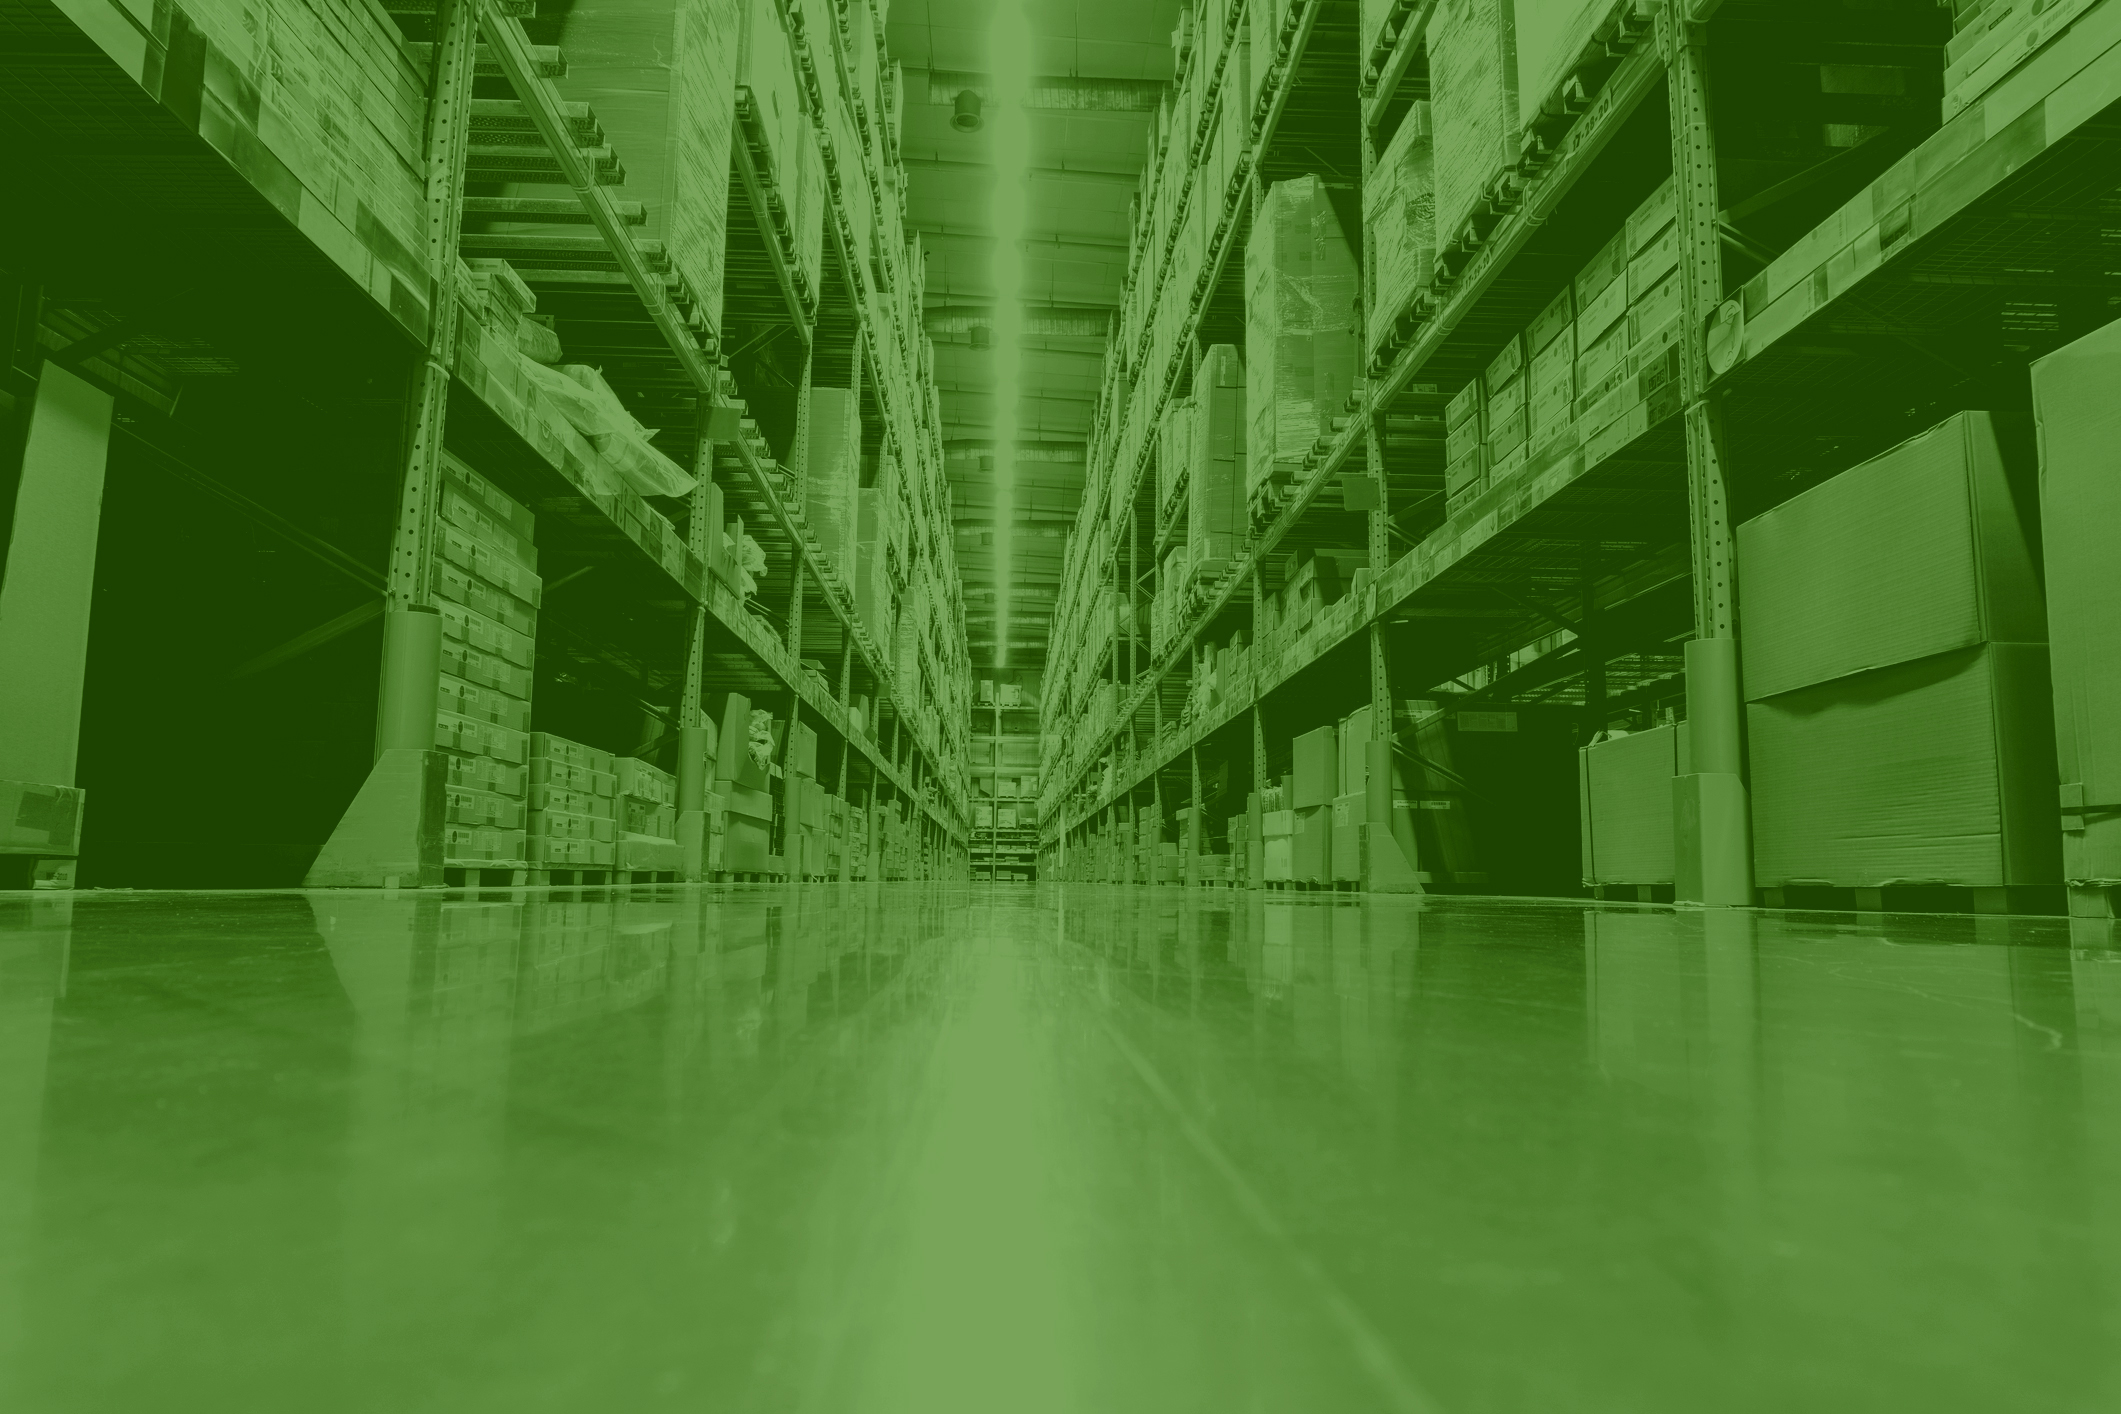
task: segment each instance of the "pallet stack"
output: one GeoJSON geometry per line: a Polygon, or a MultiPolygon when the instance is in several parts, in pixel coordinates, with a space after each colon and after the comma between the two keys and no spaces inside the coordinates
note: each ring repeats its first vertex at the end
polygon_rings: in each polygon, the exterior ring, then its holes
{"type": "Polygon", "coordinates": [[[632,758],[619,758],[615,763],[618,830],[613,866],[621,872],[673,873],[680,868],[680,853],[676,835],[676,776],[648,762],[632,758]]]}
{"type": "Polygon", "coordinates": [[[1245,391],[1247,491],[1255,520],[1280,489],[1293,481],[1355,386],[1360,355],[1356,330],[1357,269],[1350,247],[1321,181],[1313,175],[1278,182],[1268,191],[1245,251],[1245,391]]]}
{"type": "Polygon", "coordinates": [[[617,779],[612,754],[546,733],[533,733],[530,738],[530,790],[528,824],[531,867],[542,870],[601,871],[614,868],[618,825],[617,779]]]}
{"type": "Polygon", "coordinates": [[[1439,246],[1453,246],[1467,226],[1481,216],[1498,180],[1515,164],[1519,150],[1519,129],[1515,6],[1508,0],[1440,0],[1429,22],[1428,45],[1433,110],[1436,229],[1439,246]]]}
{"type": "Polygon", "coordinates": [[[1739,527],[1737,540],[1746,618],[1745,672],[1757,883],[1762,889],[1936,887],[1997,891],[2060,886],[2055,749],[2045,610],[2028,527],[2021,520],[1991,417],[1963,411],[1907,443],[1820,484],[1739,527]]]}
{"type": "Polygon", "coordinates": [[[541,592],[531,513],[453,457],[445,457],[438,544],[431,575],[443,626],[442,670],[438,686],[437,743],[450,759],[443,859],[447,868],[523,867],[527,860],[525,798],[537,608],[541,592]]]}
{"type": "Polygon", "coordinates": [[[1641,204],[1617,233],[1521,334],[1509,340],[1481,376],[1463,386],[1446,408],[1446,511],[1456,515],[1484,491],[1564,444],[1581,446],[1587,464],[1602,460],[1677,409],[1680,348],[1681,287],[1675,189],[1668,180],[1641,204]]]}

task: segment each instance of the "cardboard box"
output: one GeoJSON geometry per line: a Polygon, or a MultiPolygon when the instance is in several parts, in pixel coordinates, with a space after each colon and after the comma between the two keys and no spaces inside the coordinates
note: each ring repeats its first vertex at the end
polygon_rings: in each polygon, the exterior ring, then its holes
{"type": "Polygon", "coordinates": [[[2054,794],[2055,758],[2047,647],[2043,644],[1987,643],[1832,679],[1748,704],[1756,883],[1765,888],[1812,884],[1862,888],[1907,883],[1983,887],[2060,883],[2061,845],[2054,794]]]}
{"type": "Polygon", "coordinates": [[[1362,874],[1361,849],[1362,827],[1367,821],[1367,795],[1364,791],[1336,797],[1331,808],[1331,868],[1333,880],[1337,882],[1360,882],[1362,874]]]}
{"type": "Polygon", "coordinates": [[[1641,731],[1583,747],[1579,753],[1579,805],[1582,833],[1583,880],[1586,885],[1672,883],[1674,878],[1674,813],[1672,778],[1686,769],[1685,741],[1686,727],[1683,723],[1641,731]]]}
{"type": "Polygon", "coordinates": [[[668,872],[678,870],[682,865],[681,849],[674,839],[622,832],[614,847],[614,867],[624,870],[668,872]]]}
{"type": "Polygon", "coordinates": [[[1566,285],[1532,322],[1525,335],[1530,354],[1535,358],[1551,347],[1555,340],[1572,326],[1574,319],[1574,301],[1573,288],[1566,285]]]}
{"type": "Polygon", "coordinates": [[[2032,391],[2040,445],[2040,493],[2059,781],[2061,794],[2065,878],[2096,885],[2121,882],[2121,575],[2115,574],[2115,527],[2121,524],[2121,323],[2112,323],[2033,364],[2032,391]]]}
{"type": "Polygon", "coordinates": [[[1297,808],[1293,811],[1294,829],[1289,839],[1291,850],[1291,879],[1297,882],[1320,884],[1333,882],[1332,865],[1333,806],[1329,803],[1297,808]]]}
{"type": "Polygon", "coordinates": [[[1339,772],[1335,727],[1326,725],[1297,737],[1293,745],[1291,805],[1298,809],[1329,806],[1337,791],[1339,772]]]}
{"type": "Polygon", "coordinates": [[[2027,534],[2013,499],[1991,419],[1985,412],[1965,412],[1738,527],[1745,695],[1754,701],[1848,674],[1919,659],[1989,641],[2040,642],[2046,638],[2045,613],[2027,534]]]}

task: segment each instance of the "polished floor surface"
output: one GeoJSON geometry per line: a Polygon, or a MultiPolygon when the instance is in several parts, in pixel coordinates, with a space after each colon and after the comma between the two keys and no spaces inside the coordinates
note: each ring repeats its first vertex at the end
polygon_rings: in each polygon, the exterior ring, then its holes
{"type": "Polygon", "coordinates": [[[897,886],[448,894],[0,895],[0,1410],[848,1412],[1296,1412],[2111,1411],[2121,1407],[2121,950],[2108,926],[2056,920],[1698,912],[1575,903],[1279,897],[1144,888],[897,886]]]}

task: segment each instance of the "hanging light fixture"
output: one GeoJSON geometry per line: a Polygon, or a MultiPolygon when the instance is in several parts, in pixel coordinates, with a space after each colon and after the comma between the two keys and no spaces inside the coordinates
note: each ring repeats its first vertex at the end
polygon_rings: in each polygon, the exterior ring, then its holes
{"type": "MultiPolygon", "coordinates": [[[[998,108],[992,143],[994,178],[992,210],[994,304],[988,334],[993,367],[995,456],[993,466],[996,606],[995,669],[1007,668],[1010,644],[1015,465],[1022,377],[1023,240],[1026,230],[1031,141],[1028,116],[1019,103],[1006,101],[998,108]]],[[[1020,96],[1030,88],[1031,32],[1023,0],[1002,0],[990,32],[990,74],[996,93],[1020,96]]]]}
{"type": "Polygon", "coordinates": [[[954,112],[950,123],[955,131],[968,134],[981,130],[984,125],[981,97],[974,91],[968,89],[959,91],[954,101],[954,112]]]}

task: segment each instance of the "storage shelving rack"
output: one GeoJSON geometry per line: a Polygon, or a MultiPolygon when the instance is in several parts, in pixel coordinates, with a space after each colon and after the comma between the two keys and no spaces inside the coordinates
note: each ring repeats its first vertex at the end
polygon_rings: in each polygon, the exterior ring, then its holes
{"type": "MultiPolygon", "coordinates": [[[[1242,249],[1266,185],[1302,171],[1355,183],[1412,99],[1427,96],[1425,37],[1435,0],[1401,0],[1367,36],[1356,5],[1335,0],[1247,0],[1228,6],[1220,63],[1234,67],[1245,35],[1257,84],[1226,190],[1209,193],[1202,258],[1176,261],[1142,234],[1072,550],[1078,590],[1063,602],[1056,642],[1089,640],[1050,680],[1040,838],[1046,864],[1073,878],[1140,878],[1130,842],[1139,813],[1165,819],[1172,786],[1219,758],[1262,787],[1287,758],[1286,725],[1323,693],[1373,706],[1373,730],[1390,741],[1398,702],[1443,693],[1576,705],[1590,728],[1635,712],[1692,722],[1697,842],[1680,872],[1702,902],[1750,903],[1730,528],[1978,399],[2024,404],[2027,363],[2112,317],[2117,282],[2105,250],[2121,156],[2121,6],[2071,5],[2034,58],[1948,118],[1939,113],[1950,7],[1707,0],[1616,0],[1539,110],[1518,160],[1462,229],[1438,232],[1437,280],[1402,310],[1364,312],[1392,324],[1385,348],[1290,487],[1255,511],[1250,539],[1183,630],[1152,654],[1137,625],[1156,582],[1155,510],[1143,493],[1157,419],[1208,343],[1242,342],[1242,249]],[[1683,297],[1679,376],[1618,436],[1564,442],[1446,514],[1440,429],[1422,431],[1668,176],[1675,186],[1683,297]],[[1282,556],[1323,545],[1365,551],[1368,572],[1311,634],[1250,656],[1210,703],[1194,690],[1200,647],[1251,629],[1282,556]],[[1810,124],[1810,150],[1781,140],[1810,124]]],[[[1215,116],[1206,99],[1181,151],[1206,140],[1215,116]]]]}
{"type": "MultiPolygon", "coordinates": [[[[984,828],[975,821],[969,844],[973,880],[1031,883],[1038,877],[1038,854],[1035,809],[1038,796],[1015,790],[1006,795],[990,784],[974,791],[992,814],[984,828]],[[999,821],[1003,807],[1016,812],[1014,825],[1004,828],[999,821]]],[[[976,762],[984,754],[985,759],[973,767],[975,782],[1005,779],[1019,781],[1036,767],[1012,766],[1004,760],[1007,744],[1013,737],[1034,743],[1038,703],[1029,701],[1006,705],[999,701],[976,704],[972,710],[976,718],[986,718],[991,730],[972,733],[972,752],[976,762]],[[1024,723],[1021,731],[1006,730],[1011,721],[1024,723]]]]}
{"type": "MultiPolygon", "coordinates": [[[[567,608],[540,637],[540,678],[594,675],[621,683],[672,735],[700,721],[708,694],[736,690],[820,733],[820,771],[836,794],[907,812],[915,836],[908,871],[922,877],[963,876],[967,835],[963,632],[939,429],[918,310],[918,249],[893,231],[858,249],[851,188],[864,182],[876,222],[897,217],[876,184],[905,181],[885,115],[859,100],[850,66],[853,25],[879,25],[867,5],[782,3],[775,11],[826,171],[822,288],[804,291],[790,278],[783,196],[755,160],[739,87],[725,271],[729,307],[777,311],[806,349],[802,393],[814,368],[861,389],[865,440],[898,458],[911,522],[902,583],[928,616],[880,644],[801,513],[799,481],[776,463],[748,408],[772,383],[720,340],[714,313],[672,273],[657,244],[633,239],[641,204],[624,199],[623,155],[598,144],[593,113],[561,96],[565,54],[530,41],[535,9],[523,0],[363,1],[347,21],[362,68],[414,106],[422,145],[396,179],[414,189],[425,248],[413,249],[346,184],[334,194],[277,154],[316,140],[179,5],[143,12],[104,0],[7,0],[0,63],[8,143],[25,158],[22,210],[3,255],[20,277],[7,413],[21,412],[41,357],[120,396],[120,423],[167,413],[223,352],[302,369],[320,403],[343,394],[362,418],[407,421],[386,567],[334,545],[290,515],[173,464],[385,602],[384,728],[432,719],[433,674],[402,654],[406,615],[431,616],[437,489],[445,450],[538,513],[545,585],[567,608]],[[701,473],[693,497],[661,504],[596,483],[581,459],[528,424],[482,349],[458,274],[471,256],[505,257],[551,313],[570,360],[593,362],[674,460],[701,473]],[[767,559],[752,596],[735,590],[709,509],[709,477],[767,559]],[[527,201],[466,194],[466,185],[500,179],[565,185],[568,196],[527,201]]],[[[417,833],[420,807],[380,791],[384,833],[417,833]]],[[[441,883],[431,850],[389,879],[441,883]]],[[[340,498],[377,494],[365,484],[327,492],[340,498]]],[[[867,877],[881,877],[871,827],[867,877]]]]}

